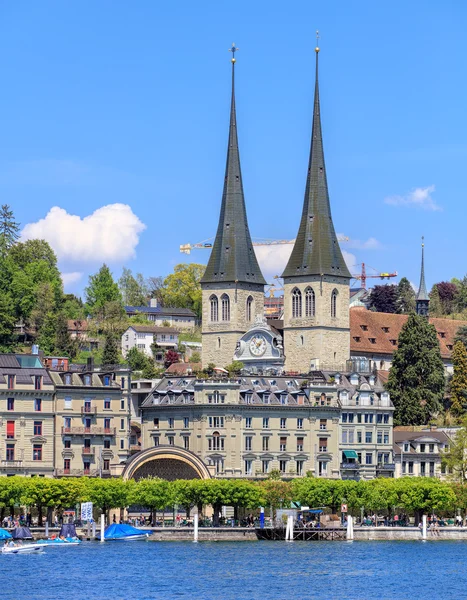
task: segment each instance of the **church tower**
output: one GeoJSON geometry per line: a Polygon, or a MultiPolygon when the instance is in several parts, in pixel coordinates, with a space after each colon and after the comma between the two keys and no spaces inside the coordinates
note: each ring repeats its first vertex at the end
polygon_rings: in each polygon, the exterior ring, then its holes
{"type": "Polygon", "coordinates": [[[290,258],[282,276],[284,280],[284,346],[286,370],[304,373],[321,368],[342,369],[350,354],[349,299],[349,284],[351,276],[342,255],[332,221],[325,166],[320,115],[318,72],[319,47],[316,47],[316,77],[311,146],[301,222],[290,258]]]}
{"type": "Polygon", "coordinates": [[[256,314],[264,315],[264,285],[266,284],[257,261],[248,227],[240,164],[237,131],[235,97],[235,53],[237,49],[234,44],[231,49],[232,53],[232,90],[227,158],[221,209],[216,237],[205,273],[201,281],[203,310],[202,319],[202,363],[204,368],[210,362],[222,367],[232,362],[239,339],[253,323],[256,314]]]}
{"type": "Polygon", "coordinates": [[[421,273],[419,289],[416,298],[416,312],[418,315],[428,317],[429,315],[429,297],[426,289],[424,269],[424,239],[422,236],[422,250],[421,269],[421,273]]]}

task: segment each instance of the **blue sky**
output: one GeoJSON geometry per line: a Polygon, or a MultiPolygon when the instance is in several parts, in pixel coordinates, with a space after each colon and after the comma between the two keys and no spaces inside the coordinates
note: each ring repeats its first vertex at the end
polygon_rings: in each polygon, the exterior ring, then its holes
{"type": "MultiPolygon", "coordinates": [[[[230,94],[230,44],[237,43],[237,110],[242,166],[250,229],[255,238],[290,239],[295,236],[301,214],[310,138],[314,79],[315,29],[320,29],[320,94],[327,171],[335,229],[351,239],[342,249],[380,272],[396,270],[418,285],[421,235],[425,234],[427,284],[465,274],[465,173],[467,161],[467,129],[465,59],[466,4],[461,1],[330,2],[257,0],[176,2],[105,0],[4,2],[0,2],[0,67],[1,78],[0,201],[11,205],[28,235],[44,234],[56,249],[69,291],[81,292],[89,276],[105,259],[117,277],[124,265],[147,276],[167,274],[181,261],[207,262],[209,251],[201,250],[187,257],[179,253],[179,244],[199,242],[215,235],[223,184],[230,94]]],[[[276,246],[260,256],[268,279],[282,268],[286,248],[276,246]]]]}

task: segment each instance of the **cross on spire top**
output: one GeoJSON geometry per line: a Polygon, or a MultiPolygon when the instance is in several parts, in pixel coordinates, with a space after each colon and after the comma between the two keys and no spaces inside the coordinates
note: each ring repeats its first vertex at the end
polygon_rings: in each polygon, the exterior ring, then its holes
{"type": "Polygon", "coordinates": [[[231,52],[232,52],[232,57],[231,62],[234,63],[236,62],[235,55],[235,53],[240,49],[234,45],[236,44],[234,43],[232,43],[232,47],[228,50],[231,52]]]}

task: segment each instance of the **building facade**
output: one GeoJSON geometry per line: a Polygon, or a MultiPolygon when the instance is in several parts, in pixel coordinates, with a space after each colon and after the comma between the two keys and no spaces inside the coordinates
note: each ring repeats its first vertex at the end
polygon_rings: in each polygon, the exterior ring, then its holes
{"type": "Polygon", "coordinates": [[[50,372],[55,388],[55,432],[54,439],[56,463],[55,475],[60,477],[65,476],[111,476],[111,466],[125,462],[129,455],[130,415],[129,395],[126,391],[129,385],[129,372],[123,373],[118,377],[112,372],[107,372],[85,369],[80,371],[50,372]]]}
{"type": "Polygon", "coordinates": [[[0,358],[0,433],[1,437],[0,460],[0,475],[53,476],[54,472],[54,385],[46,369],[44,369],[38,357],[33,355],[2,354],[0,358]]]}
{"type": "Polygon", "coordinates": [[[415,477],[432,477],[443,478],[447,475],[442,463],[442,454],[447,449],[450,444],[450,439],[446,433],[434,430],[414,431],[408,431],[404,428],[396,428],[394,431],[394,450],[396,473],[396,477],[414,476],[415,477]]]}
{"type": "Polygon", "coordinates": [[[178,348],[179,330],[171,327],[160,327],[153,325],[145,325],[133,324],[122,334],[121,341],[121,352],[125,358],[129,350],[135,347],[142,352],[160,362],[163,358],[166,350],[178,348]],[[154,353],[152,347],[155,342],[157,346],[154,353]]]}
{"type": "Polygon", "coordinates": [[[289,378],[261,379],[241,376],[237,379],[199,380],[193,377],[165,378],[154,389],[142,405],[143,448],[162,446],[180,447],[193,452],[203,460],[217,477],[248,478],[265,478],[274,470],[278,470],[284,478],[303,476],[308,472],[314,476],[340,478],[338,435],[340,410],[335,384],[322,377],[310,389],[305,382],[289,378]]]}
{"type": "Polygon", "coordinates": [[[151,299],[148,306],[125,306],[125,311],[128,317],[139,315],[144,315],[150,323],[159,326],[168,326],[176,328],[178,330],[193,330],[196,325],[196,314],[191,310],[186,308],[168,307],[161,306],[157,299],[151,299]]]}
{"type": "Polygon", "coordinates": [[[340,423],[340,436],[341,470],[342,478],[359,480],[364,479],[371,479],[379,476],[388,477],[395,477],[395,464],[393,452],[393,417],[394,409],[389,396],[377,376],[373,372],[365,375],[357,373],[352,373],[348,375],[336,375],[341,408],[340,423]]]}

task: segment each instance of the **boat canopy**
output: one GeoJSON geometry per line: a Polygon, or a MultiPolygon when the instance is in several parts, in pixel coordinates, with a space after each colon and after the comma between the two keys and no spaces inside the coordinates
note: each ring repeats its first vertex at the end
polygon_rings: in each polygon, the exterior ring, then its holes
{"type": "Polygon", "coordinates": [[[66,524],[62,524],[59,535],[64,537],[67,538],[72,538],[77,537],[75,526],[74,524],[70,523],[66,524]]]}
{"type": "Polygon", "coordinates": [[[7,530],[0,528],[0,540],[4,540],[12,538],[12,536],[7,530]]]}
{"type": "Polygon", "coordinates": [[[120,539],[138,535],[146,534],[149,532],[124,524],[110,524],[105,530],[104,535],[104,539],[120,539]]]}
{"type": "Polygon", "coordinates": [[[12,532],[12,535],[13,539],[33,539],[32,533],[31,532],[29,528],[24,526],[23,526],[15,528],[12,532]]]}
{"type": "Polygon", "coordinates": [[[358,459],[358,456],[356,451],[354,450],[344,450],[343,452],[346,458],[353,459],[358,459]]]}

